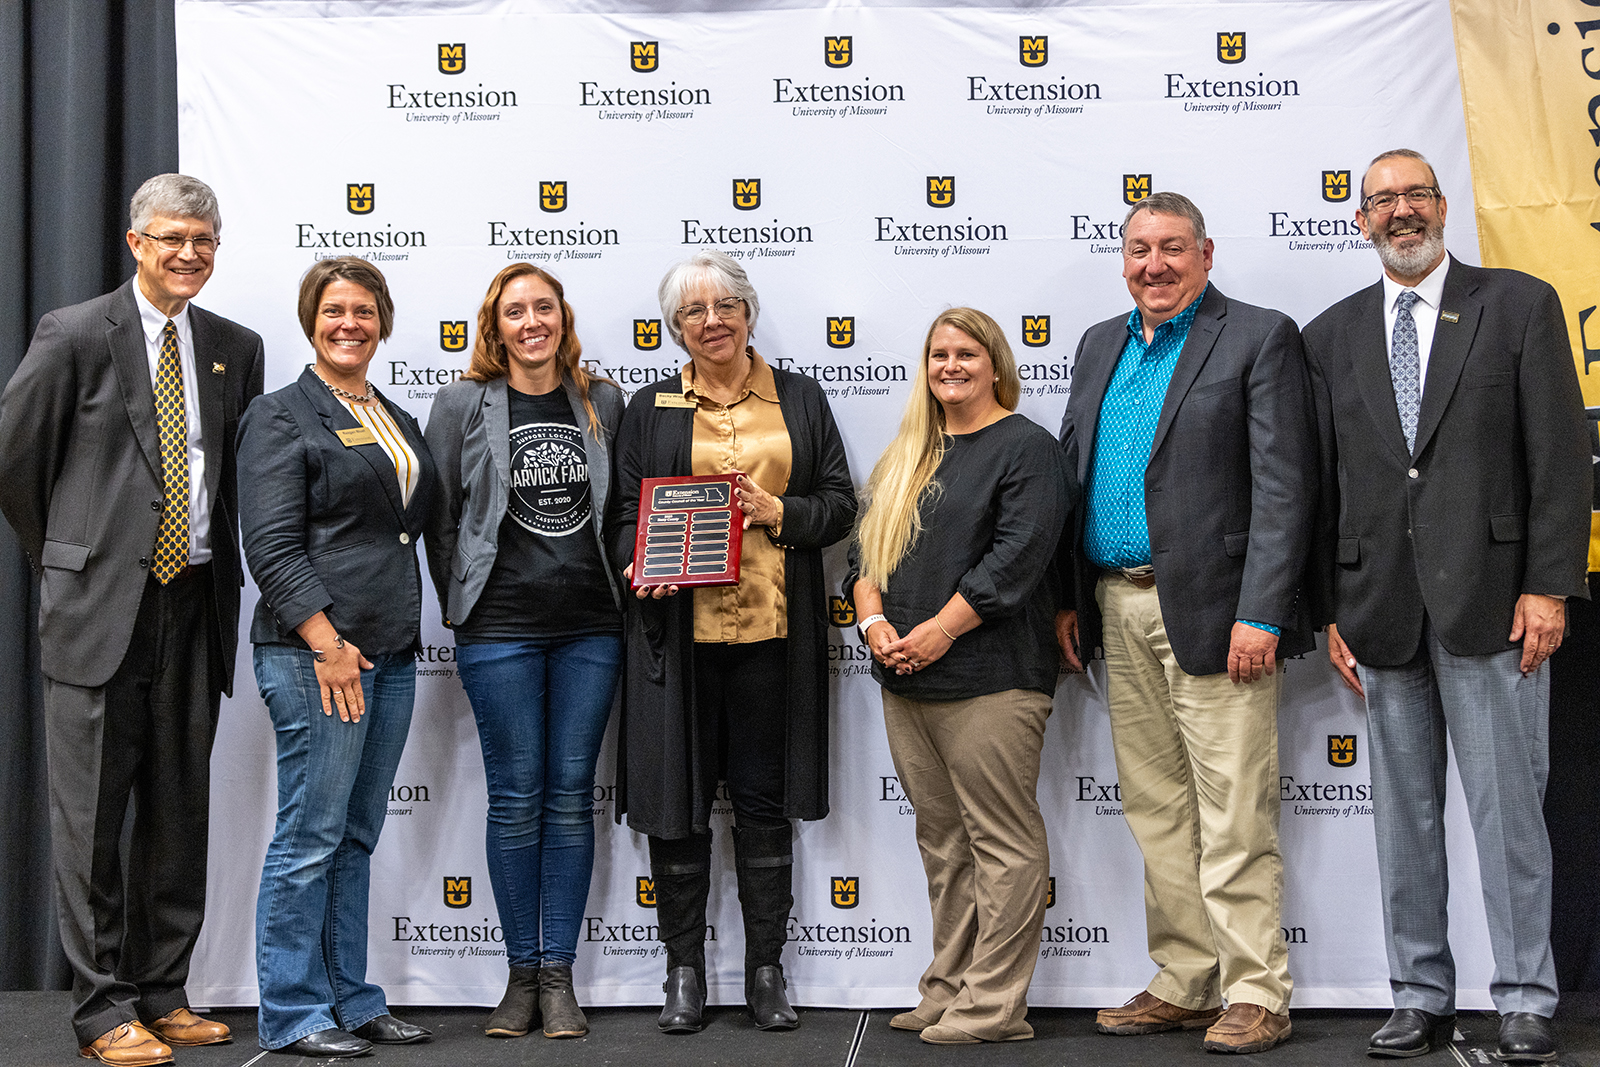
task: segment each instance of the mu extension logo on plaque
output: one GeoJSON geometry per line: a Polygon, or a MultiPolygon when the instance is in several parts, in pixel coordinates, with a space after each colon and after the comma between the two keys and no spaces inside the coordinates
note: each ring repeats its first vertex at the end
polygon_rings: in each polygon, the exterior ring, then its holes
{"type": "Polygon", "coordinates": [[[831,624],[837,628],[844,629],[855,625],[856,619],[855,609],[851,603],[840,596],[829,596],[829,615],[831,624]]]}
{"type": "Polygon", "coordinates": [[[643,908],[655,908],[657,903],[656,891],[653,877],[636,876],[636,903],[643,908]]]}
{"type": "Polygon", "coordinates": [[[1029,347],[1042,347],[1048,345],[1050,341],[1050,315],[1032,316],[1024,315],[1022,321],[1022,333],[1023,343],[1029,347]]]}
{"type": "Polygon", "coordinates": [[[853,909],[859,904],[859,876],[832,876],[831,881],[833,906],[840,909],[853,909]]]}
{"type": "Polygon", "coordinates": [[[652,72],[658,69],[659,59],[659,41],[632,41],[630,45],[631,68],[637,72],[652,72]]]}
{"type": "Polygon", "coordinates": [[[928,176],[926,180],[927,184],[926,196],[928,205],[937,208],[947,208],[953,206],[955,202],[955,176],[928,176]]]}
{"type": "Polygon", "coordinates": [[[455,353],[467,350],[467,321],[446,321],[440,320],[439,344],[442,350],[446,352],[455,353]]]}
{"type": "Polygon", "coordinates": [[[471,906],[471,876],[461,877],[443,876],[443,901],[446,907],[457,909],[463,909],[471,906]]]}
{"type": "Polygon", "coordinates": [[[1349,200],[1351,188],[1351,170],[1339,170],[1335,171],[1323,170],[1322,175],[1322,198],[1326,201],[1332,203],[1340,203],[1349,200]]]}
{"type": "Polygon", "coordinates": [[[1031,37],[1024,35],[1019,37],[1019,57],[1021,65],[1028,67],[1040,67],[1046,65],[1048,61],[1048,37],[1043,35],[1031,37]]]}
{"type": "Polygon", "coordinates": [[[853,38],[848,35],[838,37],[825,37],[824,42],[825,47],[824,54],[825,64],[830,67],[837,68],[848,67],[853,62],[852,43],[853,38]]]}
{"type": "Polygon", "coordinates": [[[375,183],[347,183],[347,209],[349,213],[360,215],[369,214],[375,209],[375,183]]]}
{"type": "Polygon", "coordinates": [[[633,324],[633,344],[635,349],[643,351],[652,351],[660,348],[661,338],[661,319],[634,319],[633,324]]]}
{"type": "Polygon", "coordinates": [[[1246,57],[1245,32],[1238,31],[1234,32],[1217,32],[1217,57],[1220,62],[1226,64],[1237,64],[1242,62],[1246,57]]]}
{"type": "Polygon", "coordinates": [[[567,203],[567,181],[539,181],[539,204],[542,211],[555,213],[565,210],[567,203]]]}
{"type": "Polygon", "coordinates": [[[854,343],[854,334],[855,316],[849,316],[831,317],[827,317],[827,342],[830,348],[842,349],[851,347],[854,343]]]}
{"type": "Polygon", "coordinates": [[[1356,747],[1357,735],[1328,735],[1328,750],[1327,757],[1330,765],[1343,768],[1354,766],[1357,761],[1357,751],[1356,747]]]}
{"type": "Polygon", "coordinates": [[[1152,190],[1152,174],[1123,174],[1123,199],[1126,204],[1131,205],[1138,203],[1149,196],[1152,190]]]}
{"type": "Polygon", "coordinates": [[[448,75],[457,75],[466,71],[465,43],[456,43],[452,44],[440,43],[438,47],[438,68],[441,73],[448,75]]]}
{"type": "Polygon", "coordinates": [[[761,202],[761,181],[758,177],[748,179],[733,179],[732,186],[732,202],[734,207],[739,210],[753,210],[759,207],[761,202]]]}

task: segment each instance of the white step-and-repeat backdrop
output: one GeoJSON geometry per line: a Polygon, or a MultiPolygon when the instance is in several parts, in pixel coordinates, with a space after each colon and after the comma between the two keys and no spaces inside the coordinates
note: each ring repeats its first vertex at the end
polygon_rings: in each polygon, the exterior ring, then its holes
{"type": "MultiPolygon", "coordinates": [[[[1026,379],[1021,411],[1052,430],[1060,424],[1077,338],[1090,323],[1129,311],[1117,235],[1127,204],[1150,190],[1181,190],[1201,205],[1216,243],[1214,282],[1232,296],[1283,309],[1301,322],[1378,275],[1378,262],[1351,222],[1362,169],[1378,150],[1409,144],[1431,156],[1453,201],[1452,250],[1478,259],[1449,10],[1444,0],[1209,4],[1087,3],[1051,8],[869,6],[668,14],[520,2],[392,3],[178,0],[182,169],[210,181],[222,200],[225,242],[202,304],[259,330],[267,340],[269,389],[288,383],[311,356],[294,316],[297,279],[320,256],[361,253],[384,269],[397,299],[397,329],[372,366],[376,385],[424,421],[437,388],[463,370],[485,284],[508,262],[535,261],[563,279],[591,367],[631,389],[673,372],[683,357],[660,327],[655,287],[667,265],[703,246],[743,259],[764,303],[755,343],[772,363],[811,374],[827,387],[859,481],[893,433],[928,321],[951,303],[982,307],[1006,327],[1026,379]]],[[[839,1006],[907,1005],[930,954],[928,910],[909,806],[896,786],[866,653],[840,604],[828,657],[834,677],[832,815],[798,827],[788,972],[797,1003],[839,1006]]],[[[485,787],[475,727],[430,595],[414,722],[373,865],[370,973],[398,1004],[494,1004],[503,989],[506,963],[483,853],[485,787]]],[[[1289,664],[1281,721],[1285,926],[1300,1006],[1388,1006],[1362,711],[1315,656],[1289,664]]],[[[1047,736],[1040,799],[1050,830],[1053,892],[1030,1001],[1044,1006],[1118,1003],[1148,980],[1139,856],[1122,818],[1099,667],[1061,685],[1047,736]]],[[[274,738],[251,676],[247,644],[216,741],[209,909],[189,988],[197,1004],[254,1004],[253,903],[275,805],[274,738]]],[[[585,1004],[658,1004],[664,963],[639,879],[649,873],[644,838],[614,824],[613,748],[606,744],[593,800],[599,851],[574,973],[585,1004]]],[[[1488,955],[1471,841],[1458,803],[1452,807],[1453,912],[1464,1007],[1487,1007],[1488,955]]],[[[742,999],[742,944],[725,807],[720,807],[710,984],[714,1001],[742,999]]],[[[842,545],[827,557],[834,578],[842,574],[842,545]]]]}

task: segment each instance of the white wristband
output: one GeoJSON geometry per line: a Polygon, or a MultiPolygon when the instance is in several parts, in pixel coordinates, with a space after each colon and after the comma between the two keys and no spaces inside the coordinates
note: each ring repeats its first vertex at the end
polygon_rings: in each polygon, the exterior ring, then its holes
{"type": "Polygon", "coordinates": [[[858,628],[864,642],[867,640],[867,635],[871,625],[880,622],[887,622],[886,616],[880,613],[868,616],[858,622],[858,628]]]}

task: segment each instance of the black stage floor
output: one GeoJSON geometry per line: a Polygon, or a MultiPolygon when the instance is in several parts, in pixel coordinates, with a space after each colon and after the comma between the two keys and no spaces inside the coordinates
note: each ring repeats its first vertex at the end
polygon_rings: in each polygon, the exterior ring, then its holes
{"type": "MultiPolygon", "coordinates": [[[[1216,1067],[1228,1060],[1201,1051],[1201,1032],[1179,1032],[1141,1037],[1108,1037],[1094,1031],[1092,1010],[1033,1009],[1029,1016],[1037,1034],[1033,1041],[977,1046],[935,1047],[887,1026],[892,1011],[801,1009],[802,1027],[790,1033],[757,1032],[738,1008],[711,1009],[708,1029],[697,1035],[669,1037],[657,1032],[653,1008],[591,1009],[591,1034],[584,1039],[555,1041],[535,1035],[515,1040],[491,1040],[481,1033],[485,1009],[396,1008],[401,1017],[433,1028],[435,1038],[427,1044],[383,1049],[357,1062],[366,1067],[719,1067],[890,1067],[973,1064],[1013,1067],[1180,1067],[1186,1063],[1216,1067]]],[[[0,1067],[65,1067],[86,1062],[77,1057],[66,1021],[70,1003],[65,993],[16,992],[0,994],[0,1067]]],[[[1372,1067],[1381,1062],[1365,1057],[1366,1039],[1387,1015],[1371,1011],[1296,1010],[1292,1040],[1247,1062],[1265,1067],[1372,1067]]],[[[255,1012],[248,1009],[223,1009],[213,1014],[235,1030],[233,1044],[176,1050],[177,1067],[310,1067],[315,1061],[261,1051],[255,1043],[255,1012]]],[[[1567,997],[1557,1017],[1562,1067],[1600,1067],[1600,997],[1580,994],[1567,997]]],[[[1415,1061],[1422,1067],[1489,1067],[1499,1023],[1493,1013],[1471,1012],[1459,1016],[1460,1039],[1452,1050],[1415,1061]]]]}

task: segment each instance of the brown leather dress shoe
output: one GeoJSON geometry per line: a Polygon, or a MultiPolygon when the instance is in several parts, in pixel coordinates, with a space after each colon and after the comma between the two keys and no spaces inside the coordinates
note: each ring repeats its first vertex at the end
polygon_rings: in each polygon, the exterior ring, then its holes
{"type": "Polygon", "coordinates": [[[1096,1027],[1102,1033],[1126,1036],[1148,1034],[1178,1029],[1188,1030],[1207,1027],[1217,1021],[1222,1012],[1221,1007],[1195,1010],[1183,1008],[1165,1001],[1147,991],[1142,991],[1121,1007],[1100,1010],[1096,1017],[1096,1027]]]}
{"type": "Polygon", "coordinates": [[[151,1067],[172,1062],[173,1057],[171,1048],[151,1034],[141,1023],[135,1021],[122,1024],[98,1038],[89,1045],[80,1048],[79,1053],[82,1058],[96,1059],[112,1067],[151,1067]]]}
{"type": "Polygon", "coordinates": [[[1272,1013],[1260,1005],[1245,1003],[1230,1004],[1219,1020],[1207,1030],[1203,1046],[1207,1051],[1244,1054],[1265,1051],[1288,1039],[1292,1031],[1289,1015],[1272,1013]]]}
{"type": "Polygon", "coordinates": [[[156,1036],[171,1046],[196,1046],[231,1042],[231,1032],[228,1026],[220,1022],[199,1017],[187,1007],[181,1007],[145,1025],[156,1036]]]}

